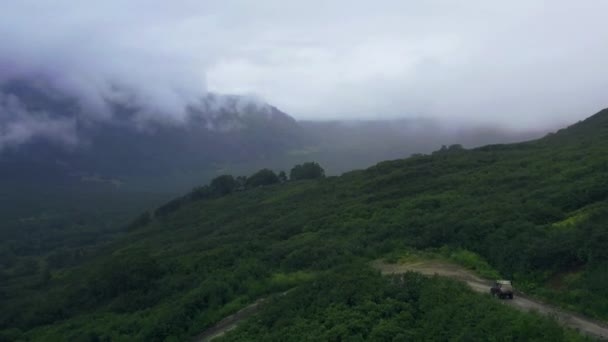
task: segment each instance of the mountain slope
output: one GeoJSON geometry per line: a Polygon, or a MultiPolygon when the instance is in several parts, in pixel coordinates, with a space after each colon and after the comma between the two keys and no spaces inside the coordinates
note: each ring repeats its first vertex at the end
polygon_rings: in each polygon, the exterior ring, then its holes
{"type": "Polygon", "coordinates": [[[36,269],[41,258],[60,258],[62,265],[78,263],[80,256],[123,233],[129,218],[138,214],[143,208],[156,206],[179,194],[224,173],[244,175],[263,168],[283,170],[297,163],[315,160],[325,165],[327,174],[335,174],[372,165],[381,160],[399,158],[415,153],[428,152],[443,144],[461,143],[471,147],[488,142],[511,141],[535,135],[506,132],[493,129],[469,127],[461,131],[444,131],[438,122],[414,119],[352,122],[299,122],[271,105],[249,97],[209,94],[190,100],[186,108],[173,108],[174,112],[165,112],[153,106],[160,101],[144,101],[128,89],[114,88],[111,93],[91,99],[54,86],[43,77],[0,83],[0,253],[5,260],[4,278],[12,278],[15,273],[25,276],[36,269]]]}
{"type": "Polygon", "coordinates": [[[300,129],[293,118],[269,105],[246,97],[207,94],[184,108],[185,114],[173,113],[154,113],[127,100],[107,100],[105,109],[95,109],[82,104],[80,100],[53,88],[35,86],[27,82],[13,82],[0,88],[0,93],[6,101],[0,103],[0,117],[5,119],[0,128],[0,182],[35,183],[39,186],[53,185],[90,186],[91,179],[96,179],[98,184],[135,190],[175,192],[190,188],[197,182],[208,179],[224,164],[253,162],[272,158],[299,144],[300,129]],[[37,127],[42,120],[60,126],[62,130],[46,131],[37,127]]]}
{"type": "MultiPolygon", "coordinates": [[[[79,336],[87,331],[102,336],[118,330],[120,336],[148,340],[195,335],[227,314],[264,295],[313,281],[338,267],[409,250],[444,248],[470,251],[484,258],[504,276],[513,279],[517,287],[593,317],[608,319],[608,294],[603,280],[608,277],[605,222],[608,217],[608,149],[607,127],[583,122],[558,133],[539,140],[509,145],[492,145],[470,150],[454,146],[428,155],[381,163],[371,168],[321,180],[299,181],[236,192],[224,196],[189,200],[173,211],[146,222],[102,250],[88,262],[72,271],[50,269],[50,279],[28,286],[4,287],[3,307],[21,309],[2,312],[2,329],[16,327],[31,337],[79,336]]],[[[603,122],[608,114],[604,111],[588,120],[603,122]]]]}
{"type": "Polygon", "coordinates": [[[224,168],[250,171],[283,156],[285,152],[300,143],[300,128],[293,118],[273,107],[254,99],[235,96],[207,94],[189,104],[184,113],[154,113],[150,108],[137,105],[125,89],[123,96],[107,99],[101,109],[68,92],[56,88],[40,79],[0,83],[0,253],[5,259],[0,278],[11,277],[15,269],[25,265],[30,270],[41,256],[56,255],[63,256],[62,264],[73,264],[94,245],[105,242],[122,233],[128,220],[146,207],[155,206],[213,177],[224,168]]]}

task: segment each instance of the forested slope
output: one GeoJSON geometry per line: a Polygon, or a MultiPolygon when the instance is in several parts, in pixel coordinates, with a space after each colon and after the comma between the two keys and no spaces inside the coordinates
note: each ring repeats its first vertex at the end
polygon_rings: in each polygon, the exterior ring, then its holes
{"type": "MultiPolygon", "coordinates": [[[[414,294],[405,299],[396,286],[362,266],[367,261],[408,250],[442,248],[470,251],[485,259],[504,276],[512,278],[517,287],[598,319],[608,319],[608,262],[606,220],[608,216],[608,115],[607,109],[583,122],[539,140],[516,144],[487,146],[471,150],[451,145],[432,154],[381,163],[364,171],[351,172],[339,177],[293,181],[263,186],[222,186],[222,182],[212,183],[166,205],[154,215],[144,215],[130,227],[130,233],[103,249],[90,261],[74,269],[51,270],[48,282],[3,288],[0,324],[6,339],[36,339],[40,340],[88,338],[159,340],[179,340],[197,334],[215,322],[260,297],[296,287],[310,297],[320,296],[322,303],[308,307],[296,306],[272,333],[250,324],[231,337],[247,339],[257,332],[276,338],[305,330],[319,337],[371,337],[375,329],[324,331],[315,322],[334,315],[347,319],[368,302],[335,298],[321,287],[353,274],[352,267],[361,266],[361,296],[398,311],[385,324],[395,319],[408,320],[413,324],[403,337],[425,337],[426,326],[449,325],[442,328],[466,339],[460,325],[469,327],[471,336],[492,332],[492,320],[477,325],[475,318],[463,321],[458,315],[479,299],[465,290],[460,298],[441,301],[441,287],[458,286],[441,280],[421,280],[413,276],[406,277],[414,294]],[[423,299],[438,304],[445,302],[446,313],[426,309],[423,299]]],[[[522,325],[521,313],[508,312],[514,330],[503,331],[513,337],[547,339],[574,338],[547,320],[533,326],[522,325]]],[[[484,300],[479,309],[483,314],[505,309],[484,300]]],[[[441,337],[428,330],[427,338],[441,337]]],[[[290,293],[284,300],[298,302],[290,293]]],[[[274,319],[270,311],[262,319],[274,319]]]]}

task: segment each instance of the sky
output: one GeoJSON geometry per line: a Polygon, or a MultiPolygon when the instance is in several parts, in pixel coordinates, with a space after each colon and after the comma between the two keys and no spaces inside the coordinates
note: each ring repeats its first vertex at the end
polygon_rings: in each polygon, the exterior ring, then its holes
{"type": "Polygon", "coordinates": [[[465,1],[434,0],[426,1],[387,0],[365,1],[308,0],[304,1],[264,0],[178,1],[132,0],[79,1],[75,0],[20,0],[3,3],[0,13],[0,82],[19,77],[44,77],[52,80],[53,84],[80,97],[88,106],[102,108],[104,99],[120,95],[114,91],[116,84],[134,90],[138,101],[161,115],[182,116],[184,104],[207,91],[229,94],[254,94],[298,119],[373,119],[412,117],[436,118],[449,122],[471,122],[520,129],[554,127],[578,121],[608,106],[608,27],[605,23],[608,0],[565,1],[561,0],[465,1]]]}

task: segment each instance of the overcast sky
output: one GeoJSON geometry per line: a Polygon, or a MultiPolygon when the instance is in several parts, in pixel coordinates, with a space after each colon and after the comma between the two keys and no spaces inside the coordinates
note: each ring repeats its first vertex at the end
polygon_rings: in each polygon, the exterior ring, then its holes
{"type": "Polygon", "coordinates": [[[82,95],[94,104],[96,93],[107,93],[113,83],[139,89],[140,98],[168,113],[175,111],[182,103],[207,90],[223,93],[255,94],[299,119],[426,117],[500,124],[514,128],[555,126],[580,120],[608,105],[608,0],[499,1],[381,1],[280,0],[162,1],[143,0],[67,1],[18,0],[3,3],[0,12],[0,80],[25,74],[50,76],[58,84],[82,95]]]}

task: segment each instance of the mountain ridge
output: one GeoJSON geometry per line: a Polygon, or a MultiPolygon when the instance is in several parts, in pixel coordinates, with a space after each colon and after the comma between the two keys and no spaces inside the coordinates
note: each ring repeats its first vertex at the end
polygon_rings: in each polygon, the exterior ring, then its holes
{"type": "Polygon", "coordinates": [[[78,99],[44,84],[38,85],[22,81],[4,84],[4,102],[0,101],[0,115],[8,118],[0,130],[0,145],[4,136],[19,137],[7,140],[4,149],[0,149],[0,182],[31,184],[43,189],[52,183],[68,187],[117,187],[131,191],[183,192],[224,172],[247,174],[265,166],[281,170],[294,164],[317,159],[325,165],[329,174],[337,174],[356,168],[366,167],[381,160],[405,157],[413,153],[428,153],[443,144],[460,144],[475,146],[489,142],[507,142],[525,139],[541,133],[535,132],[509,132],[498,129],[473,127],[446,132],[439,123],[432,120],[407,119],[359,123],[298,121],[277,108],[258,99],[232,95],[206,94],[188,103],[184,109],[187,114],[181,117],[175,113],[155,113],[142,108],[127,95],[118,96],[106,101],[103,110],[80,103],[78,99]],[[91,179],[117,180],[106,182],[82,182],[91,179]]]}

